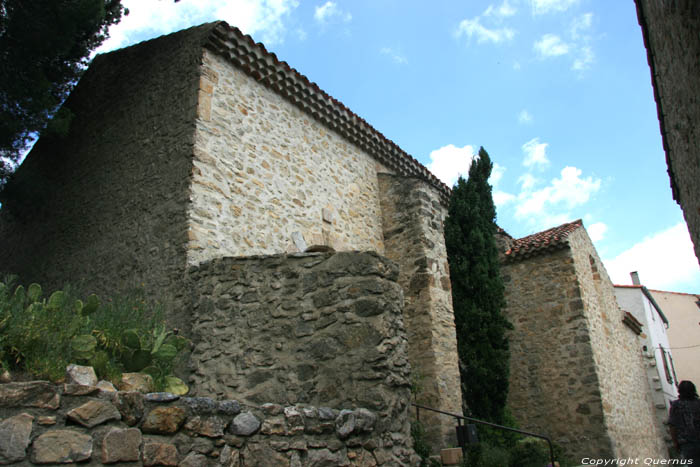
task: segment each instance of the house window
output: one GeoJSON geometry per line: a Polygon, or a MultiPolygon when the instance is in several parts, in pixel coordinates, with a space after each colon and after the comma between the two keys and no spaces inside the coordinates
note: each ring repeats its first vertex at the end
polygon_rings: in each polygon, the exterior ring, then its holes
{"type": "Polygon", "coordinates": [[[673,384],[674,379],[669,368],[669,365],[667,353],[665,349],[661,346],[660,347],[660,348],[662,356],[662,360],[665,373],[665,376],[668,383],[673,384]]]}

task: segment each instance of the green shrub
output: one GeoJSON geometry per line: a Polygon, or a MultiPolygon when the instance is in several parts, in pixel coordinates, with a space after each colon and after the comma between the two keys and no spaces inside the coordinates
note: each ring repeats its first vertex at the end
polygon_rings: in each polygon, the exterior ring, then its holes
{"type": "MultiPolygon", "coordinates": [[[[509,466],[512,467],[542,467],[551,463],[550,450],[547,442],[543,439],[532,437],[527,437],[518,441],[512,449],[509,466]]],[[[561,447],[553,443],[554,457],[559,463],[561,467],[567,467],[579,464],[574,464],[563,455],[563,451],[561,447]]]]}
{"type": "Polygon", "coordinates": [[[149,306],[141,294],[133,294],[103,303],[93,293],[84,300],[76,298],[69,287],[42,298],[43,292],[39,284],[31,284],[26,290],[22,285],[15,287],[13,278],[0,282],[0,363],[4,368],[27,372],[36,377],[57,381],[63,379],[67,364],[76,363],[93,366],[99,378],[115,381],[123,371],[142,371],[152,375],[157,389],[183,393],[187,389],[183,382],[172,375],[174,361],[188,345],[187,339],[166,330],[160,308],[149,306]]]}
{"type": "Polygon", "coordinates": [[[426,438],[426,433],[423,424],[417,420],[411,421],[411,434],[415,451],[421,459],[421,467],[426,467],[439,466],[439,463],[437,464],[430,459],[431,451],[431,447],[426,438]]]}

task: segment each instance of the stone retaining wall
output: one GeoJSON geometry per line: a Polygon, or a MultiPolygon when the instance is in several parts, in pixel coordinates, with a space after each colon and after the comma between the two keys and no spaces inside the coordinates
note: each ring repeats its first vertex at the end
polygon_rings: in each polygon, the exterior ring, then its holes
{"type": "Polygon", "coordinates": [[[402,437],[379,431],[380,419],[376,412],[356,407],[341,410],[305,405],[284,406],[275,404],[246,405],[234,400],[218,400],[200,397],[180,397],[165,393],[107,392],[93,386],[57,385],[46,382],[0,383],[0,463],[22,466],[71,464],[92,465],[113,464],[122,465],[210,467],[279,466],[336,466],[417,465],[417,459],[402,437]]]}
{"type": "Polygon", "coordinates": [[[401,287],[397,284],[398,268],[394,263],[374,253],[343,252],[322,254],[318,253],[215,259],[191,268],[188,274],[187,289],[192,291],[190,306],[193,321],[190,387],[193,395],[232,398],[254,405],[271,402],[287,405],[300,404],[341,408],[365,407],[377,413],[376,430],[408,448],[410,438],[409,411],[410,391],[407,343],[403,322],[403,297],[401,287]]]}

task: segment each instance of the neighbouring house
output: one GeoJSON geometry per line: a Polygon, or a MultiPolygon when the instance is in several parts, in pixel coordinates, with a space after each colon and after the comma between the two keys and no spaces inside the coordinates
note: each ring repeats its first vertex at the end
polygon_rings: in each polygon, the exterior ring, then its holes
{"type": "Polygon", "coordinates": [[[646,373],[646,364],[640,336],[642,324],[619,308],[612,283],[581,221],[576,221],[515,240],[502,230],[497,236],[502,249],[502,273],[506,289],[506,314],[514,327],[510,334],[511,367],[508,403],[515,417],[523,429],[546,434],[563,446],[572,459],[591,458],[662,458],[668,455],[661,428],[655,416],[655,409],[646,373]]]}
{"type": "Polygon", "coordinates": [[[649,289],[651,294],[664,311],[669,323],[669,327],[666,332],[668,337],[669,345],[672,350],[676,376],[678,381],[689,380],[700,385],[700,295],[649,289]]]}
{"type": "MultiPolygon", "coordinates": [[[[461,397],[449,275],[442,225],[450,190],[417,161],[333,97],[236,28],[216,21],[96,57],[65,104],[75,115],[67,138],[39,140],[4,192],[0,214],[0,264],[4,270],[18,274],[23,282],[37,281],[52,289],[69,280],[83,290],[110,295],[137,286],[170,307],[169,321],[193,339],[191,386],[195,395],[231,397],[247,402],[330,404],[335,408],[373,405],[386,425],[383,433],[397,436],[388,463],[404,456],[411,400],[449,412],[461,412],[461,397]],[[422,392],[410,395],[410,376],[420,376],[422,392]]],[[[457,442],[452,419],[427,412],[422,417],[434,448],[457,442]]]]}
{"type": "MultiPolygon", "coordinates": [[[[668,418],[670,403],[678,397],[677,388],[678,381],[676,375],[669,337],[667,333],[669,329],[669,321],[661,307],[646,287],[641,285],[638,272],[631,272],[632,285],[615,285],[615,293],[618,303],[624,312],[628,314],[642,325],[639,336],[644,356],[646,360],[646,371],[659,425],[663,427],[668,418]]],[[[666,440],[670,447],[671,438],[667,435],[666,440]]]]}
{"type": "Polygon", "coordinates": [[[656,103],[673,198],[680,204],[695,248],[696,257],[700,260],[700,62],[700,3],[695,0],[635,0],[638,19],[644,39],[656,103]]]}

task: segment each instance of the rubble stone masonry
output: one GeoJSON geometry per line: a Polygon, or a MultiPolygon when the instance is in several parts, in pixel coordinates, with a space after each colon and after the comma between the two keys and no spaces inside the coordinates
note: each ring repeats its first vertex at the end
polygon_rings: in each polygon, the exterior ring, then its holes
{"type": "Polygon", "coordinates": [[[185,270],[187,206],[191,173],[202,36],[208,28],[200,27],[97,57],[65,104],[75,115],[69,135],[61,139],[40,139],[12,181],[15,196],[3,204],[0,214],[0,270],[19,275],[23,282],[39,282],[47,290],[58,288],[69,282],[91,292],[108,295],[143,285],[153,298],[165,300],[179,294],[180,280],[185,270]]]}
{"type": "Polygon", "coordinates": [[[46,465],[111,465],[205,467],[245,467],[268,466],[290,467],[313,466],[353,466],[364,467],[406,465],[418,465],[418,458],[405,444],[405,436],[381,430],[378,414],[363,407],[347,407],[341,410],[327,406],[264,404],[248,405],[235,400],[200,397],[180,397],[166,393],[112,392],[75,384],[56,385],[46,382],[36,381],[0,384],[0,463],[21,466],[46,465]]]}
{"type": "Polygon", "coordinates": [[[590,340],[601,396],[605,427],[610,437],[615,455],[620,458],[669,457],[664,440],[663,430],[658,419],[649,388],[641,342],[637,335],[622,322],[623,313],[617,302],[613,285],[585,229],[580,228],[568,236],[590,335],[590,340]]]}
{"type": "MultiPolygon", "coordinates": [[[[400,269],[399,281],[405,293],[404,314],[409,343],[408,353],[417,390],[416,399],[418,403],[450,412],[462,414],[461,397],[456,338],[448,263],[447,264],[443,225],[446,209],[440,204],[438,194],[426,183],[418,179],[379,173],[379,184],[381,193],[384,235],[386,255],[398,262],[400,269]]],[[[444,446],[456,443],[454,420],[449,417],[423,411],[421,417],[434,447],[444,446]]]]}
{"type": "Polygon", "coordinates": [[[527,258],[503,262],[502,272],[506,286],[507,316],[515,327],[510,335],[511,357],[510,389],[508,403],[523,429],[545,434],[564,447],[568,455],[578,461],[584,457],[605,458],[624,458],[667,457],[661,432],[657,428],[637,335],[622,323],[622,312],[617,306],[613,287],[584,228],[580,228],[568,234],[568,244],[559,249],[553,248],[527,258]]]}
{"type": "MultiPolygon", "coordinates": [[[[40,282],[48,291],[73,282],[80,290],[109,297],[139,286],[169,311],[168,323],[198,343],[192,355],[193,385],[197,394],[259,401],[328,400],[338,404],[367,404],[397,423],[404,423],[396,411],[406,409],[409,366],[422,381],[421,403],[459,413],[461,399],[449,276],[442,227],[447,191],[427,170],[353,113],[285,65],[275,69],[300,86],[296,103],[251,75],[231,56],[239,46],[261,63],[277,60],[260,46],[223,23],[209,23],[97,57],[66,103],[76,116],[65,140],[40,140],[9,186],[17,196],[4,202],[0,217],[0,272],[17,273],[23,283],[40,282]],[[351,278],[347,270],[329,271],[330,265],[346,267],[334,257],[320,262],[283,255],[304,252],[309,246],[323,246],[361,258],[367,254],[383,265],[387,258],[400,266],[398,279],[372,273],[351,278]],[[323,118],[303,101],[310,92],[329,113],[323,118]],[[275,259],[249,258],[256,255],[282,255],[275,259]],[[328,115],[346,119],[340,127],[328,115]],[[402,293],[406,298],[406,312],[402,315],[402,293]],[[394,171],[405,175],[377,175],[394,171]],[[212,41],[229,45],[215,48],[212,41]]],[[[454,441],[454,424],[447,418],[436,419],[438,448],[454,441]]]]}
{"type": "Polygon", "coordinates": [[[192,264],[215,257],[300,251],[298,243],[301,237],[306,245],[328,245],[339,251],[355,250],[384,252],[375,162],[373,158],[315,120],[220,56],[205,50],[199,87],[199,98],[190,218],[188,263],[192,264]]]}

